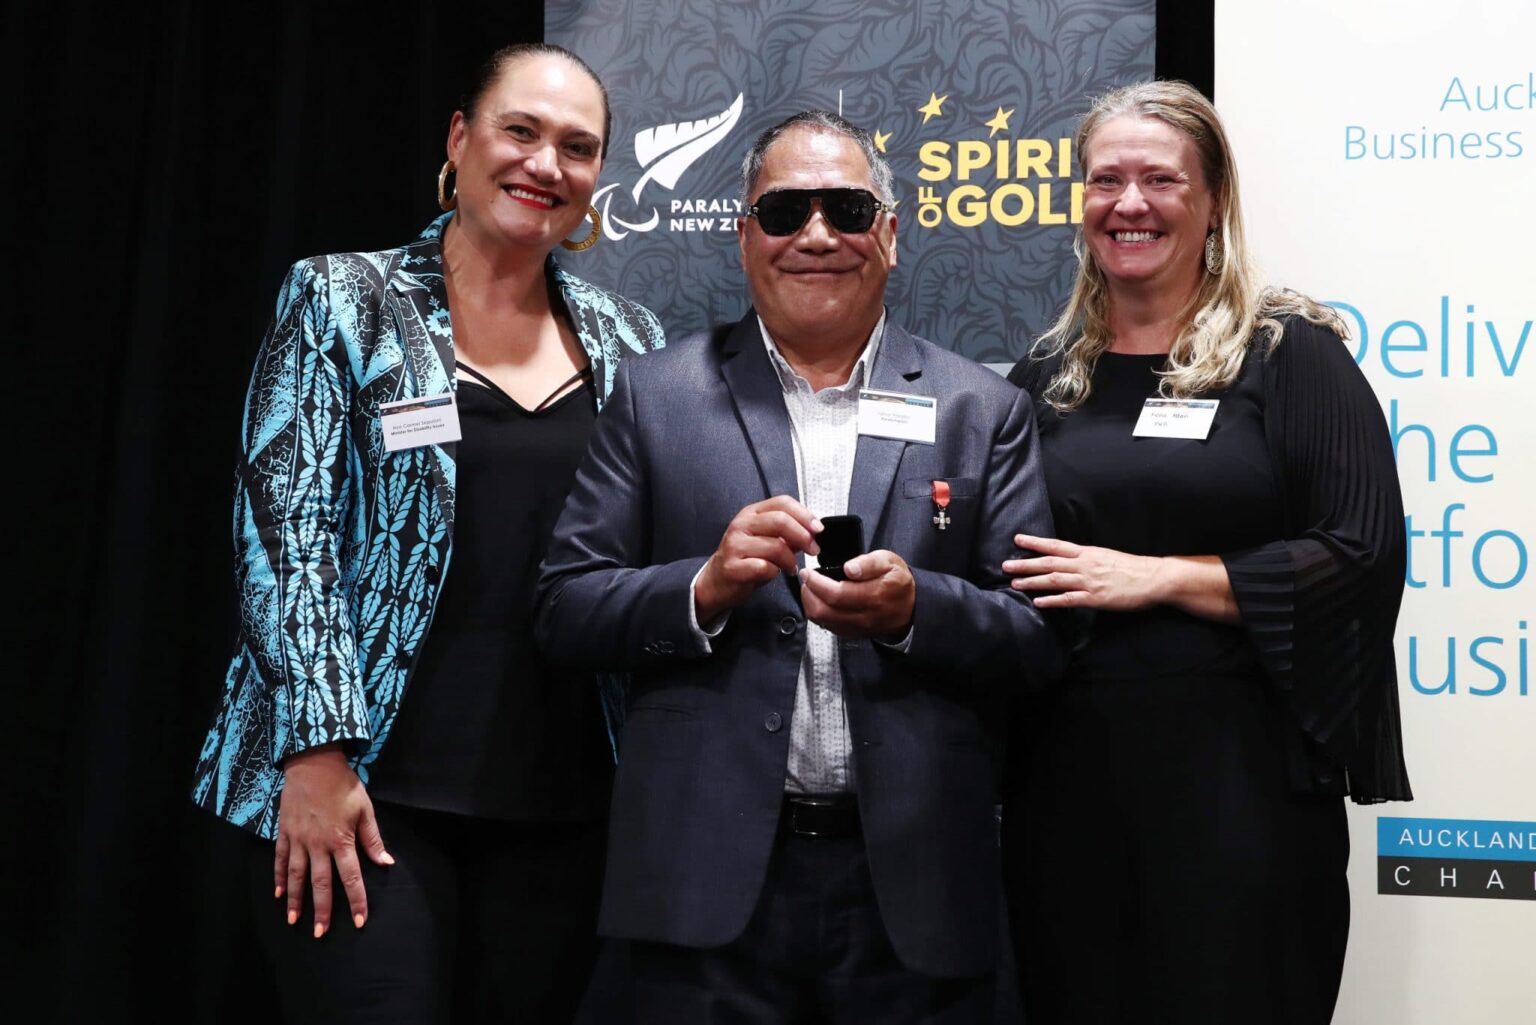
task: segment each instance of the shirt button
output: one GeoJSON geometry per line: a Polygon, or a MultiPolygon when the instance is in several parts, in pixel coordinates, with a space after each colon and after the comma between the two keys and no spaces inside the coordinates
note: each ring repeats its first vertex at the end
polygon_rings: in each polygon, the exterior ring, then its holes
{"type": "Polygon", "coordinates": [[[788,636],[794,634],[798,626],[798,620],[792,616],[785,616],[779,622],[779,631],[781,635],[788,636]]]}
{"type": "Polygon", "coordinates": [[[405,651],[398,651],[394,657],[394,663],[399,668],[408,668],[411,662],[411,654],[405,651]]]}
{"type": "Polygon", "coordinates": [[[767,731],[771,733],[776,733],[782,728],[783,722],[782,717],[778,712],[768,713],[764,721],[764,726],[767,731]]]}
{"type": "Polygon", "coordinates": [[[441,572],[438,566],[433,565],[429,565],[424,572],[425,579],[430,583],[435,584],[440,580],[441,572]]]}

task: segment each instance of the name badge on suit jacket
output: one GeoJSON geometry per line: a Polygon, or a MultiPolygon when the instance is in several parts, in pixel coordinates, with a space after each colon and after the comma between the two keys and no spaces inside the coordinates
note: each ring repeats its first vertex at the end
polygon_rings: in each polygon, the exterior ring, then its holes
{"type": "Polygon", "coordinates": [[[932,397],[868,389],[860,389],[857,425],[859,434],[930,445],[936,444],[936,399],[932,397]]]}
{"type": "Polygon", "coordinates": [[[379,404],[380,421],[385,449],[391,453],[428,445],[459,441],[462,437],[454,393],[447,392],[440,395],[391,401],[379,404]]]}

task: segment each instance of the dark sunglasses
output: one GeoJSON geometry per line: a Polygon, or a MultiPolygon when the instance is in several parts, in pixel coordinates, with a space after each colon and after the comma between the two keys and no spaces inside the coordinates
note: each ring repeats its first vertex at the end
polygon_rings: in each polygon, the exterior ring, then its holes
{"type": "Polygon", "coordinates": [[[757,203],[748,208],[746,215],[757,219],[761,229],[766,235],[782,237],[796,234],[809,219],[813,199],[819,199],[823,216],[833,229],[844,234],[861,234],[870,230],[879,211],[891,209],[864,188],[828,188],[824,189],[789,189],[770,191],[760,196],[757,203]]]}

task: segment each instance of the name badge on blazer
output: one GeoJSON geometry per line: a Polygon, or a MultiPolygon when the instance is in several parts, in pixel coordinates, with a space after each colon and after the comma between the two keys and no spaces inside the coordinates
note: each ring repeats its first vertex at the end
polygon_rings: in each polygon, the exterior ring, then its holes
{"type": "Polygon", "coordinates": [[[1220,400],[1190,400],[1149,398],[1145,402],[1143,409],[1133,430],[1133,437],[1174,438],[1196,440],[1204,440],[1208,437],[1220,400]]]}
{"type": "Polygon", "coordinates": [[[462,437],[454,393],[449,392],[436,396],[397,400],[380,404],[380,421],[385,449],[390,453],[428,445],[459,441],[462,437]]]}
{"type": "Polygon", "coordinates": [[[936,444],[936,399],[932,397],[867,389],[860,389],[857,423],[858,434],[930,445],[936,444]]]}

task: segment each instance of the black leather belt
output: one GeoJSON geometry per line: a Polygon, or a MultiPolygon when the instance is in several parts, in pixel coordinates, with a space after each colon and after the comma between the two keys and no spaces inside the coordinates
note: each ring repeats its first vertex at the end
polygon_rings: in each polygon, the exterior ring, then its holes
{"type": "Polygon", "coordinates": [[[784,802],[782,826],[793,835],[827,838],[839,838],[855,836],[861,831],[857,801],[853,795],[812,796],[786,794],[784,802]]]}

